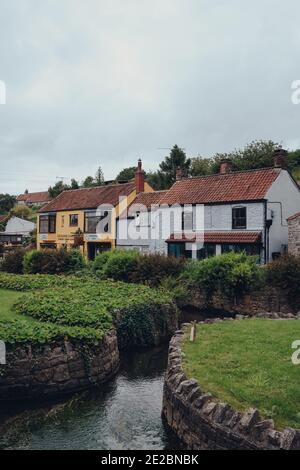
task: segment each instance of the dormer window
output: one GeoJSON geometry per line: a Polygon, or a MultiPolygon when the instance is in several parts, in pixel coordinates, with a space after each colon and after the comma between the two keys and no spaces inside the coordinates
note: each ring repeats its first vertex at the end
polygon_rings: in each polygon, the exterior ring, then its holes
{"type": "Polygon", "coordinates": [[[237,207],[232,209],[232,229],[240,230],[242,229],[246,229],[247,227],[247,211],[246,207],[237,207]]]}

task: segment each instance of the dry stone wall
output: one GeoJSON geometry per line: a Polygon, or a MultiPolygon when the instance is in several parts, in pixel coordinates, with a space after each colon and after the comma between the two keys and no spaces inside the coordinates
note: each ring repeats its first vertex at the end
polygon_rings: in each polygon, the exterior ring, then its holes
{"type": "Polygon", "coordinates": [[[258,410],[252,409],[245,413],[239,413],[227,404],[218,402],[212,395],[203,391],[200,384],[196,380],[187,378],[184,372],[182,364],[182,343],[184,339],[184,331],[178,331],[170,342],[168,366],[165,378],[162,416],[168,425],[190,450],[198,450],[296,450],[300,450],[300,430],[286,429],[280,432],[275,429],[273,420],[262,420],[258,410]]]}
{"type": "Polygon", "coordinates": [[[68,340],[62,340],[45,345],[7,346],[7,365],[0,365],[0,400],[20,400],[36,398],[48,398],[82,390],[92,386],[99,386],[111,378],[118,371],[119,361],[119,354],[116,331],[113,330],[103,338],[102,342],[96,346],[74,343],[68,340]]]}

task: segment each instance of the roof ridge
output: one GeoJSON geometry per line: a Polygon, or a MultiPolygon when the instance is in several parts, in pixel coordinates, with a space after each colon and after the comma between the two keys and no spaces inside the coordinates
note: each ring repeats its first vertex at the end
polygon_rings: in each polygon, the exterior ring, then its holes
{"type": "Polygon", "coordinates": [[[251,173],[260,171],[271,170],[280,171],[283,169],[281,168],[276,168],[272,166],[273,167],[267,167],[254,169],[244,170],[232,171],[232,172],[221,174],[223,173],[216,173],[209,175],[203,175],[187,177],[175,182],[175,184],[180,182],[183,181],[198,179],[203,178],[210,178],[218,176],[222,177],[226,177],[226,176],[244,173],[251,173]]]}

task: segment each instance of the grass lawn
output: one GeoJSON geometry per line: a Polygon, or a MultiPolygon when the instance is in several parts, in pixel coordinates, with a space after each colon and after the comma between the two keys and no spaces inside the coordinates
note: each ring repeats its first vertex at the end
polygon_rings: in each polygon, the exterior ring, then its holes
{"type": "Polygon", "coordinates": [[[294,351],[291,346],[295,340],[300,340],[300,321],[287,320],[277,321],[256,319],[252,320],[231,321],[208,325],[198,325],[196,342],[191,344],[188,337],[184,342],[184,366],[187,376],[197,379],[203,390],[211,393],[220,400],[233,406],[236,410],[244,411],[251,407],[255,407],[259,409],[263,417],[274,419],[277,428],[281,429],[286,426],[300,428],[300,367],[292,364],[291,357],[294,351]]]}
{"type": "Polygon", "coordinates": [[[0,289],[0,320],[18,318],[20,316],[13,312],[12,308],[14,303],[18,300],[19,300],[23,293],[10,291],[8,290],[0,289]]]}

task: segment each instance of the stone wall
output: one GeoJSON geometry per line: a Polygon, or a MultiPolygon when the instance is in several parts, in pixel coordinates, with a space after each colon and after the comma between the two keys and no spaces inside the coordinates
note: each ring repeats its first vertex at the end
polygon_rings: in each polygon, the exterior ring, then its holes
{"type": "Polygon", "coordinates": [[[0,400],[19,400],[37,398],[48,398],[82,390],[92,386],[99,386],[111,378],[117,371],[119,364],[119,355],[116,332],[112,330],[98,346],[79,345],[68,340],[55,342],[45,345],[7,346],[7,364],[0,366],[0,400]]]}
{"type": "Polygon", "coordinates": [[[237,412],[227,404],[218,402],[209,394],[201,390],[201,385],[194,379],[187,379],[182,366],[182,352],[181,348],[184,337],[184,331],[178,331],[170,343],[168,366],[165,378],[163,405],[163,416],[167,424],[190,450],[275,450],[300,450],[300,430],[286,429],[282,432],[276,431],[273,420],[263,420],[256,409],[252,409],[245,413],[237,412]]]}
{"type": "Polygon", "coordinates": [[[293,217],[288,220],[289,232],[289,253],[295,256],[300,256],[300,214],[297,214],[299,215],[293,217]]]}
{"type": "Polygon", "coordinates": [[[300,305],[290,305],[288,293],[282,289],[276,289],[272,287],[265,287],[260,290],[257,290],[248,295],[246,295],[236,301],[237,302],[230,301],[220,294],[215,295],[209,304],[206,303],[204,296],[200,289],[195,289],[190,292],[189,304],[199,309],[204,309],[211,308],[244,315],[255,316],[258,314],[267,313],[274,313],[290,315],[296,315],[300,310],[300,305]]]}

